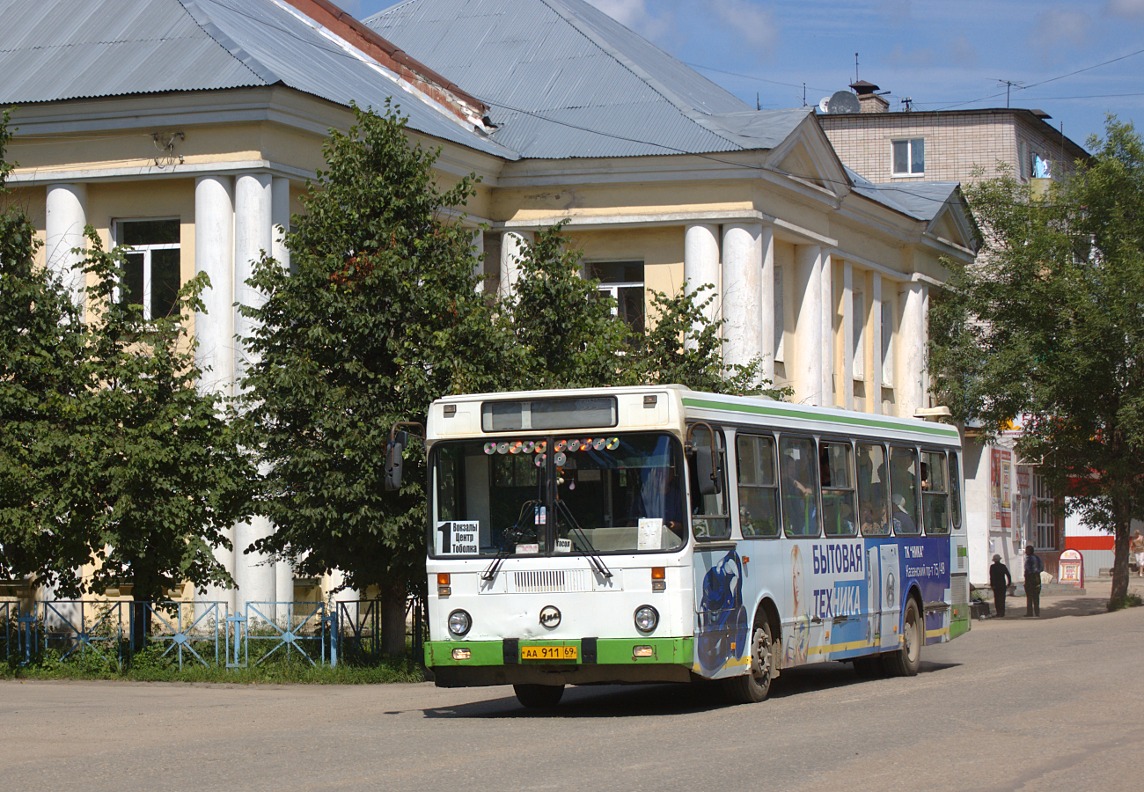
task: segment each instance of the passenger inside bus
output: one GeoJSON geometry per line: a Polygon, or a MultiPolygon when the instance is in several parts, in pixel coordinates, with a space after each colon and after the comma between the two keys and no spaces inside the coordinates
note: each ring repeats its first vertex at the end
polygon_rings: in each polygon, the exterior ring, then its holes
{"type": "Polygon", "coordinates": [[[815,469],[811,462],[811,441],[795,438],[789,439],[783,438],[784,452],[781,462],[784,526],[788,535],[797,536],[810,536],[819,534],[815,492],[816,486],[815,469]]]}

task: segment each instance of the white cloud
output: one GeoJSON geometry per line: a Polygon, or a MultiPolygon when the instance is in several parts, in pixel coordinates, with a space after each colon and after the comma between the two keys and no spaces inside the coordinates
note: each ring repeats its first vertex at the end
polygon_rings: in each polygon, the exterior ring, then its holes
{"type": "Polygon", "coordinates": [[[586,0],[590,3],[622,24],[650,40],[654,40],[671,30],[672,16],[670,12],[664,13],[662,8],[657,8],[657,13],[649,11],[646,0],[586,0]]]}
{"type": "Polygon", "coordinates": [[[778,40],[777,26],[771,13],[758,3],[747,0],[722,0],[713,4],[712,10],[717,18],[726,24],[735,37],[753,48],[768,50],[773,48],[778,40]]]}
{"type": "Polygon", "coordinates": [[[1144,17],[1144,0],[1108,0],[1106,7],[1106,12],[1114,16],[1127,17],[1144,17]]]}
{"type": "Polygon", "coordinates": [[[588,0],[588,2],[626,26],[635,29],[648,18],[648,13],[645,0],[588,0]]]}
{"type": "Polygon", "coordinates": [[[1035,26],[1033,34],[1034,47],[1043,52],[1051,52],[1065,46],[1084,47],[1088,42],[1088,36],[1091,29],[1091,20],[1088,14],[1077,11],[1068,11],[1060,9],[1053,9],[1041,14],[1035,26]]]}

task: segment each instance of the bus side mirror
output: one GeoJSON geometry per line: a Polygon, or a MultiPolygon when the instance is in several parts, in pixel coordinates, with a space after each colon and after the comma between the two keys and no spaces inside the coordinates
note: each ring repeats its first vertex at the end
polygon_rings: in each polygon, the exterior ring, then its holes
{"type": "Polygon", "coordinates": [[[384,486],[386,491],[396,491],[400,489],[402,481],[403,451],[408,439],[407,432],[396,432],[388,443],[386,450],[384,476],[384,486]]]}

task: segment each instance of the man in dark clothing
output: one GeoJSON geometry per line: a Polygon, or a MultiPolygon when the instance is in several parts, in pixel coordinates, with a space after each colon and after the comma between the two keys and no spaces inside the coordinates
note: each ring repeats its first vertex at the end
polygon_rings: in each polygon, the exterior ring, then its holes
{"type": "Polygon", "coordinates": [[[1041,573],[1044,569],[1042,560],[1035,555],[1034,546],[1030,544],[1026,548],[1026,553],[1024,561],[1024,584],[1026,592],[1027,606],[1027,617],[1039,617],[1039,606],[1041,586],[1041,573]]]}
{"type": "Polygon", "coordinates": [[[1011,574],[1009,568],[1003,563],[999,554],[995,554],[989,571],[990,585],[993,591],[996,614],[999,617],[1004,617],[1007,590],[1012,582],[1011,574]]]}

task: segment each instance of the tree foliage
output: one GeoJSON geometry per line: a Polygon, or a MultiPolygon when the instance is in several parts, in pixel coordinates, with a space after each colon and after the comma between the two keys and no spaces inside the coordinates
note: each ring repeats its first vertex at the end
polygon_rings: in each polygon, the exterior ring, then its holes
{"type": "Polygon", "coordinates": [[[85,544],[67,532],[72,477],[73,434],[77,416],[76,405],[85,392],[83,376],[75,361],[83,359],[85,339],[82,317],[64,286],[34,262],[39,245],[33,224],[19,207],[9,203],[4,181],[11,168],[3,158],[9,136],[6,113],[0,123],[0,248],[0,510],[0,578],[31,577],[33,582],[50,584],[88,559],[85,544]]]}
{"type": "MultiPolygon", "coordinates": [[[[326,166],[311,184],[285,243],[290,253],[289,266],[264,255],[251,280],[266,302],[242,309],[256,323],[253,335],[245,340],[255,359],[243,382],[248,395],[244,422],[267,470],[262,507],[277,529],[257,545],[263,551],[291,559],[302,574],[322,574],[339,568],[352,588],[380,585],[390,624],[403,609],[406,591],[423,587],[424,465],[418,454],[409,454],[405,487],[399,494],[384,491],[384,458],[389,430],[396,421],[423,421],[431,401],[443,394],[495,388],[506,370],[509,341],[494,334],[490,308],[477,290],[472,234],[457,217],[444,217],[443,209],[462,206],[475,189],[468,177],[444,192],[434,183],[432,167],[437,154],[410,143],[397,108],[388,107],[381,116],[355,108],[356,122],[346,133],[333,132],[324,147],[326,166]]],[[[389,632],[382,639],[392,649],[403,650],[404,618],[400,634],[389,632]]]]}
{"type": "Polygon", "coordinates": [[[967,194],[986,235],[986,247],[975,267],[955,268],[947,292],[932,306],[930,362],[936,389],[961,420],[980,419],[994,432],[1009,419],[1022,416],[1023,432],[1017,447],[1024,458],[1037,460],[1054,492],[1069,494],[1069,507],[1082,513],[1086,522],[1114,532],[1116,553],[1112,600],[1122,600],[1127,591],[1129,521],[1144,514],[1141,485],[1144,468],[1144,148],[1132,125],[1109,118],[1104,139],[1089,141],[1096,154],[1072,175],[1054,181],[1045,195],[1007,174],[968,188],[967,194]]]}
{"type": "Polygon", "coordinates": [[[201,374],[186,327],[193,312],[205,310],[199,295],[210,283],[202,272],[181,286],[170,315],[144,319],[143,306],[118,300],[117,290],[123,278],[126,249],[104,250],[97,234],[89,227],[84,271],[90,279],[87,289],[87,345],[82,361],[88,390],[78,402],[78,420],[73,438],[75,467],[69,517],[71,530],[84,537],[98,563],[91,578],[84,580],[80,590],[97,591],[121,581],[133,583],[135,600],[160,600],[164,590],[190,581],[201,591],[208,585],[232,583],[228,571],[214,558],[214,548],[229,545],[226,530],[250,514],[255,470],[252,458],[242,449],[215,396],[197,390],[201,374]]]}
{"type": "Polygon", "coordinates": [[[231,581],[226,570],[214,560],[213,548],[226,544],[224,529],[248,514],[254,468],[228,428],[215,399],[198,393],[193,343],[185,329],[191,313],[202,308],[198,294],[208,285],[202,274],[182,286],[171,315],[144,321],[141,306],[124,304],[115,297],[123,274],[124,249],[105,251],[93,229],[87,228],[87,258],[78,265],[88,279],[86,311],[74,305],[71,293],[45,268],[35,263],[36,245],[32,226],[20,210],[8,206],[0,219],[0,436],[0,573],[49,585],[66,597],[102,591],[113,584],[132,583],[136,600],[158,600],[165,589],[190,581],[198,587],[231,581]],[[76,576],[80,567],[91,569],[90,575],[76,576]]]}

